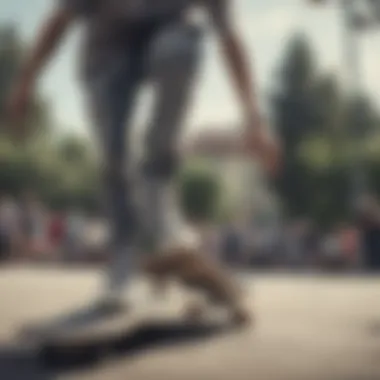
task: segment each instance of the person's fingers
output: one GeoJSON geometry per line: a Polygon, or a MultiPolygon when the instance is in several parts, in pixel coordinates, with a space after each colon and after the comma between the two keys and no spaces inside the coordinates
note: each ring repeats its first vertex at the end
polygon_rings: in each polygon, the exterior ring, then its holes
{"type": "Polygon", "coordinates": [[[246,153],[253,157],[257,157],[265,170],[270,176],[275,177],[278,173],[280,169],[281,164],[281,160],[282,154],[280,145],[277,139],[273,136],[269,135],[266,130],[260,129],[257,129],[246,132],[245,138],[243,142],[246,153]]]}
{"type": "Polygon", "coordinates": [[[259,144],[256,144],[254,154],[258,156],[264,168],[268,173],[269,175],[274,176],[278,173],[280,166],[281,161],[281,157],[280,150],[278,144],[274,141],[270,139],[266,139],[259,144]]]}

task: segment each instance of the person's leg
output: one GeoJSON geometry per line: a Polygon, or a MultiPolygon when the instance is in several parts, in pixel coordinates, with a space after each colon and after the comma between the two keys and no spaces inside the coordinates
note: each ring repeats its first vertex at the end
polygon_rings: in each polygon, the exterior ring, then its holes
{"type": "Polygon", "coordinates": [[[171,240],[173,234],[179,233],[176,229],[183,224],[176,201],[176,195],[172,183],[178,168],[180,158],[177,149],[177,141],[185,120],[196,78],[197,70],[201,56],[202,32],[196,27],[180,23],[168,27],[156,35],[151,44],[148,54],[149,70],[150,78],[155,90],[156,100],[145,143],[145,159],[142,164],[141,177],[142,192],[144,196],[142,200],[142,212],[145,230],[151,241],[151,247],[161,246],[171,240]]]}
{"type": "Polygon", "coordinates": [[[201,289],[219,299],[236,312],[236,316],[243,318],[244,313],[240,307],[238,295],[232,279],[215,263],[210,263],[199,251],[200,245],[199,236],[191,234],[187,235],[186,223],[181,217],[179,207],[176,201],[175,194],[171,186],[180,162],[177,152],[177,137],[181,131],[196,77],[201,52],[202,32],[195,27],[187,25],[175,25],[158,35],[151,46],[150,57],[152,79],[156,88],[157,101],[152,120],[148,133],[146,148],[146,159],[143,166],[144,183],[143,188],[146,196],[143,203],[144,226],[153,243],[151,247],[159,255],[163,253],[162,257],[152,257],[152,263],[147,260],[145,268],[149,274],[153,274],[157,270],[163,274],[157,278],[168,276],[177,278],[186,285],[190,282],[197,283],[201,289]]]}
{"type": "Polygon", "coordinates": [[[88,81],[88,92],[91,111],[97,134],[98,141],[102,152],[102,193],[103,204],[110,230],[110,242],[109,249],[110,261],[106,276],[106,284],[104,300],[112,303],[119,300],[125,284],[129,280],[133,270],[136,257],[135,237],[138,227],[136,210],[134,205],[132,184],[128,168],[128,161],[127,140],[128,126],[125,125],[131,115],[139,83],[139,74],[137,64],[123,55],[114,59],[111,64],[107,67],[93,79],[88,81]]]}

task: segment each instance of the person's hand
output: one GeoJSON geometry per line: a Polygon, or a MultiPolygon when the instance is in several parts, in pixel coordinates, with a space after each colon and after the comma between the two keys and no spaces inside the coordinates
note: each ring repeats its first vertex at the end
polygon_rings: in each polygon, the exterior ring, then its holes
{"type": "Polygon", "coordinates": [[[276,138],[271,135],[267,127],[261,124],[262,125],[248,126],[248,127],[244,137],[245,146],[249,154],[253,156],[258,156],[258,157],[265,169],[270,175],[275,176],[278,172],[280,166],[281,160],[281,150],[280,145],[276,138]]]}
{"type": "Polygon", "coordinates": [[[30,83],[26,81],[21,81],[17,83],[11,92],[7,105],[7,122],[9,129],[9,133],[14,139],[19,141],[24,139],[26,134],[25,125],[26,118],[29,106],[31,101],[32,93],[33,89],[30,83]]]}

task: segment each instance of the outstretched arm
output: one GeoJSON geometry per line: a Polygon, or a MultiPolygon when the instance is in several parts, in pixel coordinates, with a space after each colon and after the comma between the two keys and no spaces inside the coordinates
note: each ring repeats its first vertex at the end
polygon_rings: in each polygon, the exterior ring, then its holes
{"type": "Polygon", "coordinates": [[[241,103],[244,117],[245,131],[245,144],[251,154],[258,154],[267,170],[274,174],[277,170],[280,156],[280,151],[278,143],[270,138],[267,131],[262,122],[255,91],[255,85],[253,76],[252,76],[246,52],[234,24],[230,6],[231,0],[206,0],[213,23],[221,44],[223,54],[228,68],[236,88],[239,99],[241,103]]]}
{"type": "Polygon", "coordinates": [[[32,48],[20,74],[19,81],[34,82],[43,67],[51,57],[54,51],[58,46],[73,16],[72,12],[67,7],[57,7],[48,18],[41,29],[34,45],[32,48]]]}
{"type": "Polygon", "coordinates": [[[260,120],[259,113],[255,91],[255,87],[254,80],[242,41],[234,25],[230,0],[208,0],[209,10],[213,25],[218,35],[223,55],[232,79],[235,85],[239,99],[241,103],[245,121],[257,127],[260,125],[260,120]]]}
{"type": "Polygon", "coordinates": [[[24,115],[32,94],[36,80],[45,65],[51,57],[58,46],[73,17],[73,13],[68,7],[60,6],[53,10],[41,29],[35,43],[32,47],[27,58],[22,67],[13,89],[10,100],[9,109],[10,117],[11,121],[15,122],[24,117],[24,115]]]}

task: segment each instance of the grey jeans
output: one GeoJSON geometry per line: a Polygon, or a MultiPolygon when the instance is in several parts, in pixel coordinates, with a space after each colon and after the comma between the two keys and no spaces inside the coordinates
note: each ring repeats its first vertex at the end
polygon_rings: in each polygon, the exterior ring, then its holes
{"type": "Polygon", "coordinates": [[[149,179],[170,180],[175,172],[179,158],[176,153],[176,141],[184,120],[196,74],[201,52],[202,30],[196,26],[183,23],[170,24],[152,31],[147,35],[127,43],[124,49],[118,49],[112,59],[107,58],[108,66],[88,78],[86,86],[93,123],[102,152],[103,192],[104,207],[110,224],[112,245],[120,246],[130,242],[144,229],[134,197],[135,180],[132,176],[130,169],[129,133],[131,128],[131,118],[139,90],[144,83],[152,83],[156,95],[154,110],[151,117],[145,142],[145,157],[140,166],[141,174],[149,179]]]}

